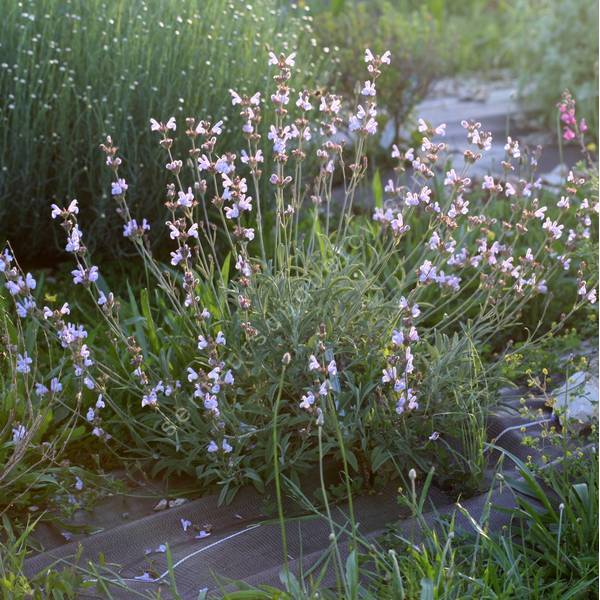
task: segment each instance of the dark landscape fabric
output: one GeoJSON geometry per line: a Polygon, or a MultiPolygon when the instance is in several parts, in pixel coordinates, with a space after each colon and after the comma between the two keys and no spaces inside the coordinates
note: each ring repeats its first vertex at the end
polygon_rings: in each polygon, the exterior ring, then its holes
{"type": "MultiPolygon", "coordinates": [[[[38,539],[48,549],[26,560],[26,572],[31,575],[50,567],[57,569],[72,562],[80,544],[83,549],[77,563],[84,568],[88,561],[97,561],[100,553],[122,580],[110,589],[114,598],[131,598],[133,591],[155,593],[161,588],[162,597],[169,598],[166,555],[155,550],[166,543],[170,546],[178,592],[183,599],[197,599],[200,590],[207,589],[209,597],[218,597],[234,588],[230,582],[240,580],[253,585],[279,585],[283,561],[280,527],[275,514],[264,511],[264,497],[251,488],[239,493],[230,505],[218,506],[216,496],[205,497],[159,512],[152,511],[159,498],[111,497],[92,512],[79,511],[77,522],[103,529],[96,534],[81,536],[65,544],[60,532],[46,526],[38,539]],[[181,518],[206,527],[210,534],[202,539],[182,530],[181,518]],[[141,581],[134,579],[149,570],[154,581],[141,581]]],[[[355,498],[354,506],[359,532],[373,543],[393,525],[394,531],[406,538],[419,541],[419,525],[398,503],[398,482],[394,482],[379,493],[355,498]]],[[[520,394],[506,393],[496,412],[488,419],[488,439],[521,459],[531,455],[536,459],[540,455],[521,443],[524,435],[535,436],[554,418],[548,410],[535,420],[524,419],[518,413],[520,394]]],[[[326,520],[317,516],[299,516],[288,521],[286,526],[290,569],[298,576],[316,566],[329,545],[330,527],[326,520]]],[[[486,493],[459,500],[476,522],[486,510],[490,511],[489,524],[497,529],[508,522],[508,515],[500,509],[515,506],[515,498],[511,489],[493,482],[491,475],[492,488],[486,493]]],[[[429,493],[429,505],[424,519],[434,525],[440,517],[456,511],[456,504],[442,491],[432,486],[429,493]]],[[[334,520],[342,527],[349,522],[345,505],[332,508],[334,520]]],[[[457,527],[472,531],[472,526],[462,512],[456,512],[457,527]]],[[[321,585],[335,585],[333,570],[329,569],[321,585]]],[[[341,536],[340,547],[344,554],[348,551],[347,537],[341,536]]],[[[104,597],[89,590],[79,596],[83,598],[104,597]]],[[[506,457],[502,469],[509,471],[515,467],[506,457]]],[[[531,409],[544,408],[543,401],[532,401],[531,409]]],[[[546,448],[544,453],[558,455],[559,449],[546,448]]],[[[490,468],[495,464],[494,456],[490,453],[490,468]]]]}

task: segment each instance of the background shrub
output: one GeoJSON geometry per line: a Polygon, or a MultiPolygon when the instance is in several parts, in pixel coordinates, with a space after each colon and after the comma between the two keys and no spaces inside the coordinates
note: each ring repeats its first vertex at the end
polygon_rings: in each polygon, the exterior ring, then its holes
{"type": "Polygon", "coordinates": [[[315,30],[319,45],[332,50],[338,67],[331,74],[331,84],[347,98],[354,98],[357,92],[356,69],[364,60],[364,48],[368,47],[380,54],[389,49],[394,57],[390,69],[378,84],[378,94],[380,106],[387,117],[392,119],[397,130],[402,126],[413,107],[425,96],[432,80],[443,72],[444,64],[442,48],[444,43],[438,23],[424,5],[420,8],[408,7],[404,9],[386,0],[375,0],[371,2],[350,1],[344,3],[343,9],[334,7],[322,13],[315,21],[315,30]]]}
{"type": "Polygon", "coordinates": [[[522,98],[528,107],[541,112],[548,123],[555,124],[555,107],[563,90],[568,88],[577,99],[579,115],[587,119],[592,134],[597,138],[598,134],[598,3],[587,0],[538,0],[534,2],[522,0],[518,8],[522,30],[520,35],[511,35],[508,39],[508,45],[513,47],[522,98]]]}

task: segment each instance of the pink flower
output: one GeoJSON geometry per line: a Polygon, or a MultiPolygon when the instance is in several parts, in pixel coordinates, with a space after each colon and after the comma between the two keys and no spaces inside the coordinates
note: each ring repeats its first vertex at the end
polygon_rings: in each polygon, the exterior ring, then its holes
{"type": "Polygon", "coordinates": [[[569,127],[565,127],[563,131],[563,137],[566,141],[570,141],[574,139],[575,138],[575,134],[569,127]]]}
{"type": "Polygon", "coordinates": [[[573,109],[569,110],[564,109],[564,107],[561,107],[561,120],[568,125],[574,125],[576,122],[573,109]]]}

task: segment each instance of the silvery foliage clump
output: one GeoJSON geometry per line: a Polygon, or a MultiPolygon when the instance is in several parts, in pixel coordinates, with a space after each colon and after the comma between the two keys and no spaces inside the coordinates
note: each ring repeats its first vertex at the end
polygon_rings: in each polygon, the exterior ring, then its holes
{"type": "MultiPolygon", "coordinates": [[[[478,122],[462,121],[468,143],[462,168],[443,167],[445,125],[418,121],[419,146],[391,150],[397,166],[369,220],[356,216],[355,202],[367,170],[366,141],[378,132],[377,81],[393,57],[365,51],[366,74],[356,106],[332,93],[316,94],[290,88],[296,54],[268,54],[275,87],[269,99],[230,91],[230,100],[239,110],[246,147],[226,150],[218,144],[225,127],[223,121],[152,119],[150,125],[166,155],[164,168],[171,174],[165,201],[171,248],[167,265],[152,254],[148,237],[156,226],[129,206],[122,159],[110,136],[101,147],[113,176],[110,192],[123,223],[123,234],[134,245],[156,287],[142,302],[144,326],[130,317],[131,310],[110,291],[85,246],[76,199],[64,207],[53,204],[51,214],[67,234],[65,250],[73,256],[72,282],[88,293],[105,328],[90,345],[88,329],[71,316],[70,305],[40,306],[34,276],[22,272],[7,248],[1,258],[0,268],[20,319],[33,319],[62,348],[61,373],[93,435],[106,444],[119,444],[169,470],[193,471],[205,483],[221,483],[227,500],[243,482],[261,487],[271,477],[269,459],[273,398],[284,353],[291,353],[281,412],[284,466],[295,476],[309,470],[317,459],[315,424],[340,424],[355,471],[378,471],[389,437],[409,440],[408,452],[424,448],[432,461],[444,436],[452,436],[452,408],[435,372],[444,359],[435,357],[440,334],[482,344],[516,321],[527,304],[548,296],[558,275],[568,271],[576,281],[576,292],[565,300],[565,317],[596,299],[595,281],[587,273],[581,250],[591,237],[596,204],[588,196],[587,175],[571,170],[562,197],[553,205],[542,200],[541,181],[534,176],[538,154],[527,152],[509,136],[500,174],[475,183],[468,171],[492,147],[492,136],[478,122]],[[264,128],[260,110],[270,101],[276,120],[264,128]],[[174,136],[182,129],[188,153],[177,155],[174,136]],[[272,188],[269,197],[261,197],[261,180],[267,177],[272,188]],[[122,443],[113,432],[127,430],[133,442],[122,443]],[[335,186],[342,186],[341,198],[334,200],[335,186]],[[266,144],[273,162],[265,165],[266,144]]],[[[14,371],[41,396],[62,383],[40,368],[30,371],[31,357],[24,348],[15,354],[14,371]]],[[[336,458],[336,438],[332,433],[325,449],[336,458]]],[[[15,438],[22,438],[24,424],[16,423],[15,438]]]]}

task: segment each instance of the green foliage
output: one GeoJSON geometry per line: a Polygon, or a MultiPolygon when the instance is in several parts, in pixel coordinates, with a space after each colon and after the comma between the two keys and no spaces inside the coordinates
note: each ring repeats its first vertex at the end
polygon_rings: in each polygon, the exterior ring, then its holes
{"type": "Polygon", "coordinates": [[[90,588],[93,584],[85,581],[84,574],[73,567],[67,567],[59,570],[48,569],[32,578],[26,576],[24,572],[24,562],[30,550],[31,541],[30,537],[37,521],[31,521],[21,530],[17,531],[9,519],[3,514],[0,541],[0,599],[5,600],[39,600],[50,597],[60,600],[76,599],[83,590],[90,588]]]}
{"type": "Polygon", "coordinates": [[[502,368],[502,375],[510,382],[521,385],[527,382],[532,373],[538,373],[545,369],[551,373],[557,373],[567,357],[571,353],[576,354],[581,347],[582,338],[575,329],[571,329],[558,336],[549,335],[533,347],[529,347],[527,342],[517,342],[514,347],[514,352],[506,356],[502,368]],[[525,351],[520,351],[523,346],[525,351]]]}
{"type": "MultiPolygon", "coordinates": [[[[0,477],[0,516],[9,511],[15,527],[23,527],[29,517],[42,515],[40,519],[59,522],[79,508],[91,506],[102,492],[115,487],[110,478],[102,476],[98,455],[99,445],[84,424],[82,401],[91,401],[92,394],[82,389],[64,372],[65,360],[56,349],[42,323],[32,321],[13,320],[6,308],[8,301],[6,291],[0,290],[0,331],[3,347],[0,357],[0,477]],[[27,378],[15,377],[15,355],[23,346],[34,361],[27,378]],[[60,378],[62,390],[37,394],[35,384],[43,384],[48,388],[53,377],[60,378]],[[15,431],[22,428],[22,439],[15,438],[15,431]],[[81,482],[83,489],[76,489],[77,480],[81,482]]],[[[38,282],[37,291],[40,302],[46,295],[44,280],[38,282]]],[[[102,461],[107,467],[110,463],[110,459],[102,461]]]]}
{"type": "Polygon", "coordinates": [[[598,3],[587,0],[538,0],[533,1],[522,1],[516,5],[521,16],[517,26],[517,35],[509,35],[506,42],[516,58],[515,70],[518,76],[521,94],[529,106],[543,114],[547,123],[554,126],[556,114],[552,109],[560,99],[563,90],[569,89],[577,100],[579,117],[584,117],[588,122],[592,135],[598,138],[598,3]]]}
{"type": "Polygon", "coordinates": [[[77,197],[85,210],[89,244],[103,252],[122,256],[127,254],[112,208],[108,178],[94,166],[99,164],[97,148],[107,134],[119,132],[120,143],[128,158],[124,171],[130,183],[135,214],[156,221],[164,214],[162,191],[167,181],[164,170],[155,168],[159,154],[150,140],[149,119],[203,115],[214,120],[225,119],[225,137],[236,150],[245,145],[238,128],[229,131],[226,122],[239,112],[227,101],[229,87],[243,93],[264,92],[268,79],[256,63],[267,47],[299,49],[307,69],[302,79],[318,70],[304,49],[311,30],[304,11],[280,5],[276,0],[260,0],[250,3],[240,0],[224,3],[220,0],[165,2],[158,0],[68,0],[27,0],[3,2],[0,26],[0,165],[0,239],[9,239],[22,260],[35,260],[46,264],[58,255],[56,232],[46,227],[50,204],[77,197]]]}
{"type": "Polygon", "coordinates": [[[331,83],[347,98],[353,98],[357,93],[356,66],[364,60],[364,48],[380,54],[389,49],[392,54],[391,68],[378,82],[379,103],[384,111],[384,119],[393,119],[396,132],[401,129],[414,105],[424,97],[433,78],[442,73],[443,65],[443,36],[438,24],[424,7],[419,10],[402,10],[389,0],[377,0],[373,2],[346,1],[344,9],[321,13],[315,21],[315,32],[320,46],[327,47],[332,54],[336,67],[331,76],[331,83]]]}

